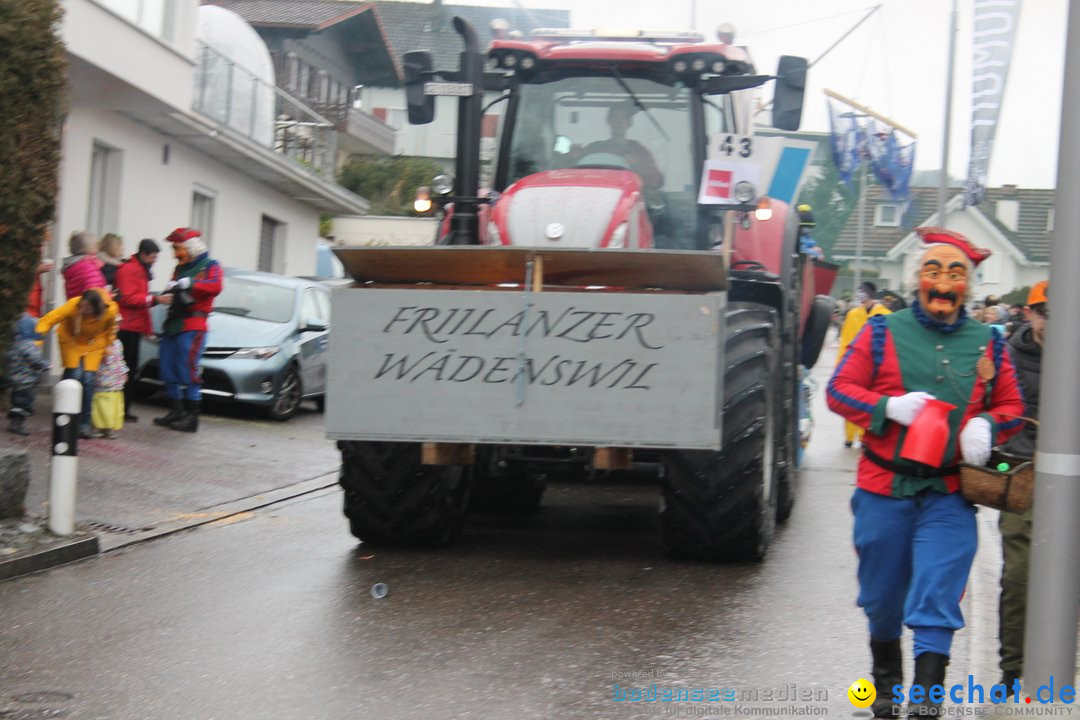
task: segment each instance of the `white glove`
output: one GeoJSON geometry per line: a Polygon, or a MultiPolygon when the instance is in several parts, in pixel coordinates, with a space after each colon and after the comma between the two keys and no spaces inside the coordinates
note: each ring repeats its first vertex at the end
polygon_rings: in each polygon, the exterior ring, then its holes
{"type": "Polygon", "coordinates": [[[916,391],[900,396],[888,398],[886,409],[886,417],[901,425],[909,426],[921,412],[927,401],[934,398],[931,394],[920,391],[916,391]]]}
{"type": "Polygon", "coordinates": [[[191,279],[188,277],[184,277],[175,282],[175,286],[183,291],[191,287],[191,279]]]}
{"type": "Polygon", "coordinates": [[[975,417],[968,421],[960,433],[959,439],[961,454],[965,463],[977,466],[983,465],[989,460],[992,446],[992,438],[991,425],[985,418],[975,417]]]}

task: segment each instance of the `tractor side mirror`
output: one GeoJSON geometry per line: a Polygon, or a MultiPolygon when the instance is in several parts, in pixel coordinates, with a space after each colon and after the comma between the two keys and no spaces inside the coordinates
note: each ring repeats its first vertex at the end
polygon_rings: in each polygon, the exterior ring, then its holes
{"type": "Polygon", "coordinates": [[[431,78],[432,60],[431,52],[423,51],[406,52],[403,59],[408,120],[410,124],[420,125],[432,123],[435,113],[435,97],[424,94],[424,85],[431,78]]]}
{"type": "Polygon", "coordinates": [[[773,100],[773,124],[776,128],[789,131],[795,131],[800,127],[808,64],[805,58],[790,56],[781,56],[779,60],[773,100]]]}

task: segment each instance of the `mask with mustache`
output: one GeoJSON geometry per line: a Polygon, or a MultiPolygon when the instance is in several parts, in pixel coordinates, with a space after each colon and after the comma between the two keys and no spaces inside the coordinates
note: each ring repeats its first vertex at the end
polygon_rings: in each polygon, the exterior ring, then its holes
{"type": "Polygon", "coordinates": [[[950,245],[936,245],[929,248],[923,256],[919,282],[919,301],[923,308],[931,317],[943,322],[955,322],[968,291],[970,264],[967,257],[960,249],[950,245]]]}

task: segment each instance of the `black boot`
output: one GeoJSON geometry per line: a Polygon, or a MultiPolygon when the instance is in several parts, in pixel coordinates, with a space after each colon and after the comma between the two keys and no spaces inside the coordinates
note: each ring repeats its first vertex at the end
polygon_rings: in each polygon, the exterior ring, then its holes
{"type": "Polygon", "coordinates": [[[10,420],[8,431],[20,435],[26,436],[30,434],[25,428],[25,424],[26,416],[18,413],[14,413],[9,416],[10,420]]]}
{"type": "Polygon", "coordinates": [[[168,426],[172,429],[178,431],[196,433],[198,428],[198,421],[201,409],[201,401],[197,400],[193,401],[187,401],[187,408],[183,415],[168,426]]]}
{"type": "Polygon", "coordinates": [[[872,671],[876,693],[876,698],[872,705],[873,716],[880,718],[893,718],[901,716],[901,706],[893,701],[893,686],[903,684],[903,674],[901,644],[900,638],[890,641],[880,641],[871,639],[870,644],[873,661],[872,671]]]}
{"type": "Polygon", "coordinates": [[[941,703],[931,701],[929,697],[931,688],[937,685],[943,688],[946,670],[949,660],[949,656],[933,652],[924,652],[916,657],[914,677],[909,692],[917,685],[924,689],[923,698],[920,702],[908,702],[907,715],[911,717],[939,716],[941,712],[941,703]]]}
{"type": "Polygon", "coordinates": [[[154,424],[165,427],[170,427],[172,423],[181,418],[185,412],[184,403],[182,399],[170,399],[170,412],[163,416],[153,419],[154,424]]]}

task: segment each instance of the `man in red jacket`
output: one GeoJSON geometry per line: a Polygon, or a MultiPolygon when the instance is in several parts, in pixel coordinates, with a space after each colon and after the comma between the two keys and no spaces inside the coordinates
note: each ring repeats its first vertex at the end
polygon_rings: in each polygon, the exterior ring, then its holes
{"type": "Polygon", "coordinates": [[[212,311],[214,299],[223,288],[223,272],[218,262],[210,258],[199,231],[191,228],[177,228],[166,239],[172,243],[178,265],[164,291],[173,297],[163,328],[159,359],[162,379],[173,409],[166,416],[155,418],[153,423],[184,432],[196,432],[201,408],[201,380],[200,363],[205,344],[208,314],[212,311]]]}
{"type": "Polygon", "coordinates": [[[954,631],[963,626],[960,602],[976,549],[977,535],[974,508],[959,491],[958,460],[978,466],[988,462],[991,446],[1020,430],[1023,404],[1014,369],[1001,334],[967,317],[965,309],[975,266],[991,253],[972,246],[962,235],[940,228],[917,228],[927,246],[919,263],[918,296],[910,308],[871,318],[852,343],[829,381],[826,398],[831,409],[865,430],[852,507],[854,514],[854,542],[858,555],[859,604],[868,617],[877,700],[872,705],[875,717],[896,717],[899,713],[892,687],[903,684],[900,634],[905,623],[914,633],[915,672],[908,707],[908,715],[936,714],[940,709],[941,690],[930,690],[943,684],[954,631]],[[902,458],[901,449],[911,426],[929,400],[935,398],[955,406],[938,432],[949,434],[941,459],[926,464],[902,458]]]}
{"type": "Polygon", "coordinates": [[[139,419],[131,412],[133,396],[139,370],[140,338],[153,332],[149,309],[157,304],[171,304],[172,295],[155,296],[149,292],[149,283],[152,278],[152,267],[161,249],[153,239],[142,239],[139,245],[138,252],[121,263],[116,272],[115,283],[121,319],[118,337],[122,344],[124,359],[128,369],[128,378],[124,387],[124,419],[135,423],[139,419]]]}

